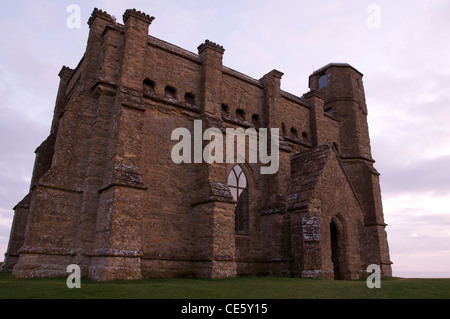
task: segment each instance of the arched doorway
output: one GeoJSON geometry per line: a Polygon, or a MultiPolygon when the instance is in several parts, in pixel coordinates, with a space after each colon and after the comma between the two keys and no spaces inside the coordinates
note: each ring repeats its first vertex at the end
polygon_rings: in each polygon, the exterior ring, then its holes
{"type": "Polygon", "coordinates": [[[341,274],[341,267],[340,262],[341,256],[341,251],[339,243],[339,232],[334,222],[330,222],[330,228],[331,250],[331,257],[333,266],[334,276],[334,280],[338,280],[342,279],[341,274]]]}

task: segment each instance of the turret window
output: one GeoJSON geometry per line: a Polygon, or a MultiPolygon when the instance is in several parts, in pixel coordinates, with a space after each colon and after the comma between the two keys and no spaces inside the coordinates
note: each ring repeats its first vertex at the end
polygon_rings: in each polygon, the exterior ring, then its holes
{"type": "Polygon", "coordinates": [[[319,89],[323,88],[323,87],[327,86],[328,82],[327,81],[327,76],[328,75],[324,74],[319,77],[319,89]]]}

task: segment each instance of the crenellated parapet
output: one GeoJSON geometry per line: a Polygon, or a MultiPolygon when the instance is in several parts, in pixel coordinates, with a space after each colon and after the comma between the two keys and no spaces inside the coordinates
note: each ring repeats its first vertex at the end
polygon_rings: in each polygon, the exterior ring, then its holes
{"type": "Polygon", "coordinates": [[[199,54],[207,48],[212,49],[222,54],[225,52],[225,49],[220,45],[207,39],[206,41],[197,47],[199,54]]]}
{"type": "Polygon", "coordinates": [[[100,18],[106,20],[110,22],[115,23],[115,19],[109,14],[105,11],[101,10],[95,7],[91,15],[91,16],[87,22],[90,28],[94,22],[96,18],[100,18]]]}
{"type": "Polygon", "coordinates": [[[129,17],[134,17],[143,21],[149,24],[155,19],[154,17],[147,14],[143,12],[137,10],[133,8],[134,9],[127,9],[123,15],[123,21],[125,24],[129,17]]]}

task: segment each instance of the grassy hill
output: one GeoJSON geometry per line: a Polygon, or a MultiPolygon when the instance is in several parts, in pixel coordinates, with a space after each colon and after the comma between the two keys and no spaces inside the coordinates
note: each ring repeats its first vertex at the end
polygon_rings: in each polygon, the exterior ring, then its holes
{"type": "Polygon", "coordinates": [[[52,299],[56,298],[61,299],[299,299],[361,299],[442,299],[450,299],[450,279],[413,279],[391,278],[381,280],[381,288],[368,289],[365,280],[351,281],[336,281],[292,278],[266,277],[241,277],[222,279],[154,279],[130,281],[97,282],[87,279],[81,279],[81,288],[69,289],[66,284],[66,278],[38,279],[17,279],[8,273],[0,273],[0,299],[52,299]]]}

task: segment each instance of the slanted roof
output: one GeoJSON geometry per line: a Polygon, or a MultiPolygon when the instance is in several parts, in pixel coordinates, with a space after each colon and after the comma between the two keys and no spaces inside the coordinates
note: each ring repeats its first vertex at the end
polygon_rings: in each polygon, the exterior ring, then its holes
{"type": "Polygon", "coordinates": [[[332,150],[333,146],[332,143],[327,143],[293,155],[291,159],[291,182],[287,198],[287,211],[306,208],[325,165],[328,155],[332,150]]]}

